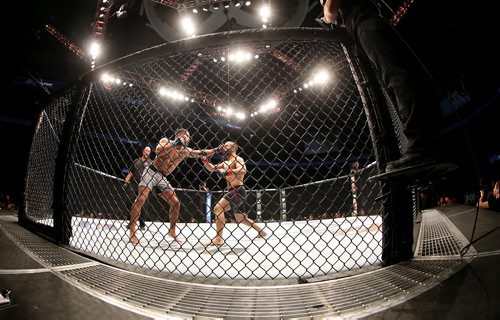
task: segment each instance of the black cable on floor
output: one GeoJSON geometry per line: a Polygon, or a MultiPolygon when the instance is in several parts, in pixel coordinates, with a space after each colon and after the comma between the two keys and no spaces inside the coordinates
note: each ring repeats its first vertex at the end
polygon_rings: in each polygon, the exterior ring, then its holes
{"type": "MultiPolygon", "coordinates": [[[[476,173],[477,183],[478,187],[480,184],[480,178],[479,169],[476,156],[473,151],[472,144],[466,129],[463,127],[463,131],[464,137],[467,143],[467,145],[471,153],[474,169],[476,173]]],[[[461,258],[467,253],[473,243],[473,239],[475,234],[479,212],[479,200],[476,206],[476,213],[473,226],[472,232],[469,241],[469,243],[460,250],[460,254],[461,258]]],[[[456,111],[455,114],[459,121],[461,120],[459,115],[456,111]]],[[[479,195],[480,197],[480,191],[478,191],[479,195]]]]}

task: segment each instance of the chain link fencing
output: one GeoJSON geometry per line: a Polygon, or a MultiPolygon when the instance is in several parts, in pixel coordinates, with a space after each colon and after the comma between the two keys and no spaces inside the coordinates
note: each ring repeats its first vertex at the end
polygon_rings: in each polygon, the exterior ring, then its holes
{"type": "MultiPolygon", "coordinates": [[[[367,182],[367,178],[378,171],[372,129],[368,118],[370,101],[360,89],[360,68],[347,38],[316,30],[293,29],[267,32],[232,32],[188,39],[152,48],[101,67],[82,80],[89,94],[79,106],[82,116],[73,133],[76,137],[68,155],[64,181],[64,214],[70,219],[64,229],[70,246],[80,252],[118,262],[171,274],[218,279],[282,279],[314,277],[381,264],[384,245],[382,224],[385,202],[377,199],[382,192],[380,183],[367,182]],[[231,187],[230,180],[209,171],[200,158],[200,150],[211,150],[229,140],[238,145],[236,165],[245,165],[246,175],[238,177],[247,193],[241,210],[253,223],[238,223],[238,216],[226,211],[223,233],[224,245],[210,245],[217,234],[217,216],[214,212],[216,203],[229,197],[225,194],[231,187]],[[172,219],[172,192],[162,194],[162,188],[153,187],[141,210],[146,226],[135,231],[138,244],[132,244],[129,224],[132,206],[138,199],[138,186],[128,187],[123,182],[132,163],[147,145],[152,148],[153,168],[176,162],[169,170],[157,173],[169,182],[179,203],[179,219],[172,219]],[[161,158],[156,148],[162,138],[170,146],[179,127],[189,131],[190,141],[187,147],[176,146],[161,158]],[[172,229],[172,220],[176,220],[175,231],[182,244],[167,235],[172,229]],[[267,235],[260,237],[254,226],[262,228],[267,235]],[[179,150],[189,150],[183,157],[178,156],[179,150]]],[[[56,101],[45,110],[34,138],[26,185],[27,217],[35,220],[52,218],[50,175],[54,169],[62,122],[69,106],[56,101]]],[[[224,156],[207,152],[210,164],[217,165],[225,161],[224,156]]]]}
{"type": "Polygon", "coordinates": [[[26,218],[33,222],[49,226],[53,226],[53,203],[54,181],[56,162],[62,137],[64,125],[68,111],[75,96],[75,89],[72,89],[54,100],[48,105],[44,109],[40,114],[33,138],[28,165],[28,170],[25,183],[25,206],[26,218]]]}

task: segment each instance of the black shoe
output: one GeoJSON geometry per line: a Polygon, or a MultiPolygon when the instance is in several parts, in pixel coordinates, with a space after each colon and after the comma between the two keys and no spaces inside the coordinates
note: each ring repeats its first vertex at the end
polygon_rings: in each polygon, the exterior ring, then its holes
{"type": "Polygon", "coordinates": [[[452,172],[457,170],[459,166],[453,162],[445,161],[444,158],[436,156],[427,156],[425,157],[420,154],[410,153],[399,159],[388,163],[385,172],[376,175],[369,178],[370,181],[376,181],[383,178],[404,181],[407,183],[423,183],[426,181],[437,181],[452,172]]]}
{"type": "Polygon", "coordinates": [[[436,156],[425,156],[419,153],[408,153],[399,159],[391,162],[387,163],[385,171],[387,173],[403,170],[407,168],[437,164],[445,161],[436,156]]]}

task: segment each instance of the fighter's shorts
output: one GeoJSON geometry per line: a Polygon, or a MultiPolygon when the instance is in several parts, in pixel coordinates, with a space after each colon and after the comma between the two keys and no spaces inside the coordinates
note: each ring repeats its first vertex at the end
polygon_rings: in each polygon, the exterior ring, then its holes
{"type": "Polygon", "coordinates": [[[170,191],[174,191],[173,187],[167,179],[165,175],[156,169],[153,164],[144,169],[144,171],[141,177],[141,182],[140,180],[139,186],[144,186],[151,190],[156,186],[161,192],[170,191]]]}
{"type": "Polygon", "coordinates": [[[229,201],[231,208],[232,209],[228,212],[233,214],[235,213],[239,213],[246,214],[246,204],[247,194],[246,190],[243,185],[230,189],[228,189],[224,195],[224,199],[225,198],[229,201]]]}

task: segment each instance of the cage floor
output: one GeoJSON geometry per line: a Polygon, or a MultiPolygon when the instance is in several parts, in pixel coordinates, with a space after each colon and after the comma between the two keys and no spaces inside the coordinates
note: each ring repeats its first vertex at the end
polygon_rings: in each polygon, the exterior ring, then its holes
{"type": "MultiPolygon", "coordinates": [[[[480,316],[485,319],[496,319],[500,314],[500,308],[496,302],[500,297],[500,283],[496,266],[500,263],[499,234],[494,232],[478,233],[474,239],[479,239],[484,251],[476,252],[472,247],[462,259],[454,248],[463,248],[466,237],[472,227],[474,212],[460,207],[446,211],[430,210],[423,213],[419,239],[415,259],[391,266],[344,278],[295,285],[252,287],[196,284],[163,279],[117,269],[80,256],[54,245],[23,229],[13,222],[0,220],[0,232],[5,235],[0,246],[3,257],[13,251],[11,241],[40,265],[13,265],[0,262],[0,282],[11,290],[12,305],[0,307],[0,314],[9,318],[28,318],[32,319],[61,318],[95,319],[104,317],[126,319],[145,317],[171,319],[320,319],[327,318],[336,319],[369,318],[398,319],[405,314],[405,319],[438,318],[453,318],[462,319],[480,316]],[[469,229],[457,229],[457,224],[469,229]],[[55,278],[50,282],[47,277],[55,278]]],[[[478,230],[495,228],[500,222],[498,214],[483,211],[479,219],[480,224],[485,220],[486,225],[479,225],[478,230]]]]}
{"type": "Polygon", "coordinates": [[[70,242],[71,247],[89,253],[152,270],[156,270],[174,274],[207,277],[215,279],[235,279],[239,280],[305,278],[367,266],[380,264],[382,236],[380,216],[365,216],[338,219],[267,223],[264,228],[269,235],[265,238],[256,238],[257,232],[245,226],[232,223],[226,224],[224,234],[226,243],[220,247],[208,245],[215,234],[215,226],[207,223],[195,224],[178,223],[177,228],[179,236],[184,241],[180,244],[165,236],[168,232],[168,223],[146,222],[146,230],[136,232],[141,242],[135,246],[129,243],[128,221],[81,218],[73,218],[73,236],[70,242]]]}

